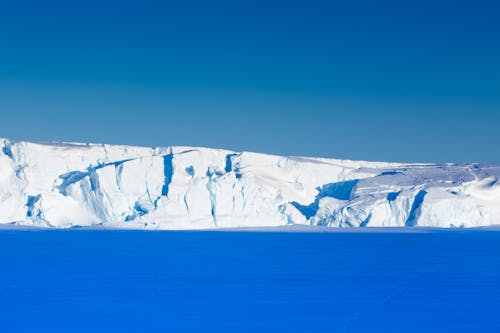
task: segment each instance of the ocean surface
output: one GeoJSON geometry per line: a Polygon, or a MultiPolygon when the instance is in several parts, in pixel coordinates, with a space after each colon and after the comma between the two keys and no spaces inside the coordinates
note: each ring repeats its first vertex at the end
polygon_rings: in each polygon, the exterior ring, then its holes
{"type": "Polygon", "coordinates": [[[9,230],[0,230],[0,332],[399,332],[500,332],[500,232],[475,230],[343,232],[160,232],[93,230],[9,230]]]}

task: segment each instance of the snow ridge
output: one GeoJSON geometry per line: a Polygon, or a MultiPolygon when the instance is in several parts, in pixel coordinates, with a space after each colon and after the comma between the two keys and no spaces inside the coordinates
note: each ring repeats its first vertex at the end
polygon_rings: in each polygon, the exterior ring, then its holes
{"type": "Polygon", "coordinates": [[[0,222],[62,228],[77,226],[103,225],[118,228],[186,229],[277,226],[291,224],[313,225],[333,227],[419,227],[474,227],[500,224],[500,165],[411,164],[354,161],[318,158],[289,157],[203,148],[181,147],[152,148],[90,144],[17,142],[0,138],[0,222]]]}

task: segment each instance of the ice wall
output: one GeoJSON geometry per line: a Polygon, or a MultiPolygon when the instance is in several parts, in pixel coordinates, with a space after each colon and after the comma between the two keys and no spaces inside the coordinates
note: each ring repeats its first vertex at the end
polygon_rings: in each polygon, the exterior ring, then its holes
{"type": "Polygon", "coordinates": [[[187,229],[278,226],[289,224],[319,225],[337,227],[405,226],[466,227],[494,225],[500,223],[500,165],[410,164],[382,163],[316,158],[287,157],[213,149],[184,147],[149,148],[92,144],[15,142],[0,138],[0,223],[54,227],[102,225],[119,228],[187,229]]]}

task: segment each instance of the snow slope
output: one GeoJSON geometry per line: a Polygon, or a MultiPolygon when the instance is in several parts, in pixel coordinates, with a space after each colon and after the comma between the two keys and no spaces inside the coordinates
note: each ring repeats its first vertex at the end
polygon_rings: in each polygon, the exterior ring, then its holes
{"type": "Polygon", "coordinates": [[[63,228],[77,226],[103,225],[120,228],[184,229],[277,226],[291,224],[318,225],[336,227],[408,226],[459,227],[487,226],[500,223],[500,165],[411,164],[367,162],[317,158],[288,157],[204,148],[180,147],[150,148],[93,144],[16,142],[0,138],[0,223],[10,223],[63,228]]]}

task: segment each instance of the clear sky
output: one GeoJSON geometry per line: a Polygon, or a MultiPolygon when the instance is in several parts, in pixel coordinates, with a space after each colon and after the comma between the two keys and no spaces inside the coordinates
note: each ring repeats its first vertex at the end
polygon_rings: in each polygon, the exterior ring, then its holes
{"type": "Polygon", "coordinates": [[[374,160],[407,161],[500,162],[500,2],[492,0],[344,1],[161,1],[17,1],[0,1],[0,136],[23,140],[104,142],[152,146],[183,145],[205,146],[284,154],[374,160]]]}

